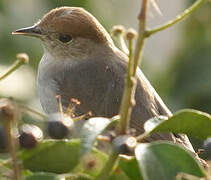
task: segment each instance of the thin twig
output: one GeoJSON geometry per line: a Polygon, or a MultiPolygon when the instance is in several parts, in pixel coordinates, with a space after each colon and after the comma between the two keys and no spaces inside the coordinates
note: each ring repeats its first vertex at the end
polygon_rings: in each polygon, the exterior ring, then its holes
{"type": "Polygon", "coordinates": [[[129,54],[128,49],[126,45],[125,40],[122,34],[120,34],[118,35],[120,47],[122,51],[126,54],[128,54],[128,52],[129,54]]]}
{"type": "Polygon", "coordinates": [[[148,132],[146,132],[136,137],[136,141],[138,142],[142,142],[142,140],[146,139],[149,135],[150,137],[150,133],[148,132]]]}
{"type": "Polygon", "coordinates": [[[139,64],[141,63],[141,59],[143,51],[144,44],[146,36],[145,37],[146,25],[146,16],[148,0],[143,0],[142,4],[141,11],[138,17],[139,19],[139,23],[138,38],[135,49],[134,58],[134,67],[133,76],[135,76],[136,75],[136,71],[139,64]]]}
{"type": "Polygon", "coordinates": [[[134,90],[133,85],[134,87],[135,81],[133,77],[132,78],[133,74],[134,65],[133,58],[133,39],[129,40],[129,53],[128,58],[129,56],[128,69],[128,73],[125,79],[125,83],[127,88],[126,88],[124,93],[123,96],[120,110],[120,114],[121,120],[122,118],[120,125],[122,126],[117,126],[117,130],[120,134],[124,134],[127,133],[127,130],[129,126],[129,120],[132,111],[132,107],[133,107],[135,103],[134,104],[134,99],[129,95],[134,94],[134,90]],[[125,108],[126,105],[129,108],[125,108]]]}
{"type": "MultiPolygon", "coordinates": [[[[136,72],[138,65],[140,62],[141,58],[140,58],[143,52],[144,41],[146,36],[145,37],[146,21],[146,16],[148,0],[143,0],[142,2],[141,9],[140,13],[138,17],[139,21],[139,26],[138,37],[135,49],[134,58],[133,58],[130,53],[129,58],[128,69],[128,73],[126,78],[125,87],[121,104],[120,113],[120,123],[118,124],[116,129],[118,134],[125,134],[127,133],[130,117],[132,110],[133,105],[134,107],[135,102],[134,95],[135,97],[136,81],[136,72]]],[[[130,51],[132,52],[131,48],[130,51]]]]}
{"type": "Polygon", "coordinates": [[[61,115],[63,115],[64,114],[62,104],[61,95],[56,95],[56,97],[58,105],[58,109],[61,115]]]}
{"type": "Polygon", "coordinates": [[[20,174],[20,170],[18,164],[18,162],[16,154],[16,144],[13,133],[13,126],[15,122],[17,114],[15,108],[11,102],[6,99],[5,98],[5,102],[4,100],[1,107],[0,107],[3,114],[4,120],[4,127],[6,131],[6,136],[8,147],[8,148],[11,158],[13,169],[14,176],[14,180],[21,180],[20,174]]]}
{"type": "Polygon", "coordinates": [[[129,52],[126,44],[125,41],[124,37],[123,37],[125,30],[124,26],[120,25],[116,25],[112,27],[111,32],[111,36],[116,39],[117,47],[123,52],[124,52],[127,56],[129,52]]]}
{"type": "Polygon", "coordinates": [[[151,36],[151,35],[163,30],[164,30],[170,27],[184,19],[186,17],[193,13],[194,11],[200,7],[203,3],[207,2],[207,0],[197,0],[194,4],[187,9],[183,10],[185,11],[183,12],[177,16],[176,17],[176,18],[168,22],[167,23],[160,26],[156,28],[151,30],[147,30],[145,35],[148,37],[151,36]]]}
{"type": "Polygon", "coordinates": [[[26,64],[27,64],[29,60],[27,59],[29,59],[27,54],[23,53],[17,54],[17,59],[7,71],[7,72],[0,76],[0,80],[3,80],[5,78],[21,66],[21,65],[26,64]]]}
{"type": "Polygon", "coordinates": [[[20,176],[19,169],[17,161],[16,153],[15,142],[14,138],[11,131],[12,131],[12,129],[10,123],[12,123],[6,120],[5,125],[5,127],[7,132],[8,146],[12,160],[13,169],[14,175],[15,180],[20,180],[20,176]]]}

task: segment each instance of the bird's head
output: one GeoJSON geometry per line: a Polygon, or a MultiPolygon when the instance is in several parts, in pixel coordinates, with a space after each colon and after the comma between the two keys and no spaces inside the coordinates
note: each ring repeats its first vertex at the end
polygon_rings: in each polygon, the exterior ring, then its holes
{"type": "Polygon", "coordinates": [[[13,34],[31,36],[39,38],[43,41],[45,51],[55,57],[65,58],[66,57],[86,58],[86,56],[90,56],[91,54],[96,52],[99,47],[108,47],[114,44],[113,43],[110,36],[99,22],[89,13],[82,8],[74,7],[61,7],[52,10],[49,12],[40,20],[33,26],[16,30],[13,34]]]}

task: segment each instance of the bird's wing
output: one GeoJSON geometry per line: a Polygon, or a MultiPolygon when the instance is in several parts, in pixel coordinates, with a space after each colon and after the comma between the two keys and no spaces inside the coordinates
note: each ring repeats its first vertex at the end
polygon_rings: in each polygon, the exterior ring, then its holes
{"type": "Polygon", "coordinates": [[[146,89],[146,90],[149,94],[151,103],[153,103],[153,105],[157,112],[157,115],[164,115],[170,117],[168,116],[172,116],[172,113],[171,112],[164,103],[160,97],[150,83],[143,73],[140,69],[139,67],[137,70],[137,74],[139,81],[140,79],[142,83],[146,85],[144,85],[146,89]]]}
{"type": "MultiPolygon", "coordinates": [[[[152,86],[147,79],[140,69],[138,67],[137,71],[137,75],[139,80],[141,80],[144,85],[145,83],[145,88],[147,88],[149,93],[151,97],[151,106],[158,114],[156,115],[164,115],[168,117],[172,116],[172,113],[164,103],[160,97],[152,86]]],[[[183,145],[186,148],[192,152],[195,152],[192,145],[189,140],[187,136],[184,134],[174,134],[174,135],[159,133],[160,134],[155,134],[148,138],[147,141],[151,141],[157,139],[161,139],[172,140],[179,144],[183,145]]]]}

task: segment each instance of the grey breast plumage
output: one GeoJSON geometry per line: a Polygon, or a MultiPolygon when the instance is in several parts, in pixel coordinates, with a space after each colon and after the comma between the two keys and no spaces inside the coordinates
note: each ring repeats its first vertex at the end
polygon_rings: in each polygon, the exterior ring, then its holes
{"type": "MultiPolygon", "coordinates": [[[[98,116],[111,117],[118,114],[124,87],[124,79],[127,69],[127,57],[118,50],[115,53],[110,55],[115,60],[105,59],[104,56],[96,57],[92,59],[87,59],[79,62],[71,63],[65,63],[53,64],[51,61],[51,68],[50,77],[45,68],[46,75],[40,74],[38,77],[38,82],[40,91],[47,91],[43,94],[42,92],[41,103],[44,109],[48,114],[58,110],[55,97],[58,93],[62,98],[62,103],[64,107],[67,107],[70,102],[71,98],[77,98],[81,103],[76,110],[76,115],[80,115],[91,111],[94,116],[98,116]],[[45,76],[45,80],[39,81],[39,76],[45,76]],[[44,85],[48,83],[48,88],[44,85]],[[62,68],[58,68],[58,66],[63,66],[62,68]],[[46,102],[51,104],[47,106],[46,102]]],[[[139,68],[137,75],[138,78],[136,92],[135,94],[136,104],[133,110],[130,125],[131,127],[136,129],[138,135],[144,132],[143,125],[146,120],[158,115],[165,115],[169,116],[170,112],[159,97],[143,74],[139,68]]],[[[163,139],[172,140],[170,134],[163,134],[157,135],[157,134],[147,139],[149,140],[158,139],[163,139]]],[[[39,68],[44,68],[47,61],[45,57],[41,63],[39,68]]]]}

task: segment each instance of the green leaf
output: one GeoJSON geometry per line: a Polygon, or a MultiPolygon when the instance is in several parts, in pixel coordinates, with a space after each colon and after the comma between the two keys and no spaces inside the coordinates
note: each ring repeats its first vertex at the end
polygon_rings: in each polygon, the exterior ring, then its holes
{"type": "Polygon", "coordinates": [[[156,180],[160,179],[165,180],[175,179],[176,175],[181,172],[193,175],[199,177],[203,177],[205,176],[205,172],[190,152],[175,144],[168,142],[157,141],[149,144],[139,144],[135,150],[136,159],[137,159],[139,166],[141,172],[144,180],[156,180]]]}
{"type": "Polygon", "coordinates": [[[145,130],[150,134],[160,132],[165,132],[182,133],[204,140],[211,136],[211,116],[208,114],[200,111],[194,110],[187,109],[176,112],[172,117],[170,117],[167,121],[166,118],[162,116],[153,118],[147,121],[144,126],[145,130]]]}
{"type": "Polygon", "coordinates": [[[146,132],[150,132],[154,130],[157,126],[163,123],[167,123],[164,121],[168,120],[168,117],[164,116],[160,115],[162,116],[156,116],[148,120],[144,123],[144,128],[146,132]]]}
{"type": "Polygon", "coordinates": [[[107,156],[102,152],[94,148],[93,148],[91,152],[82,157],[81,161],[80,162],[77,167],[73,170],[75,174],[76,173],[84,173],[93,177],[96,177],[102,169],[104,166],[107,160],[107,156]]]}
{"type": "Polygon", "coordinates": [[[91,152],[81,158],[80,150],[81,146],[80,140],[47,140],[43,141],[36,147],[30,150],[25,150],[21,153],[20,157],[23,161],[24,168],[35,172],[39,171],[59,173],[66,173],[71,171],[75,173],[84,173],[93,177],[97,176],[103,167],[107,159],[106,155],[100,151],[94,148],[92,148],[91,152]]]}
{"type": "Polygon", "coordinates": [[[65,180],[94,180],[93,177],[92,177],[88,175],[83,173],[78,173],[80,174],[65,174],[65,180]]]}
{"type": "Polygon", "coordinates": [[[109,180],[133,180],[129,178],[124,171],[123,171],[117,167],[115,171],[113,173],[108,179],[109,180]]]}
{"type": "Polygon", "coordinates": [[[38,172],[40,173],[35,173],[27,177],[26,180],[60,180],[60,179],[56,174],[50,173],[38,172]]]}
{"type": "Polygon", "coordinates": [[[123,172],[130,178],[128,179],[135,180],[141,180],[143,179],[139,170],[138,162],[137,161],[135,157],[129,157],[129,156],[126,158],[123,156],[122,155],[119,161],[119,166],[122,171],[123,169],[123,172]]]}
{"type": "Polygon", "coordinates": [[[63,140],[46,140],[39,143],[38,146],[30,150],[25,150],[21,153],[20,157],[23,161],[24,168],[28,169],[32,171],[42,171],[58,173],[65,173],[70,171],[71,170],[78,164],[80,156],[79,152],[80,150],[80,141],[78,140],[69,140],[71,141],[63,140]]]}
{"type": "MultiPolygon", "coordinates": [[[[104,153],[94,148],[93,148],[91,152],[83,156],[80,163],[73,171],[74,173],[78,174],[82,173],[90,176],[94,178],[96,178],[99,174],[106,163],[108,158],[104,153]]],[[[127,176],[121,169],[117,168],[114,172],[109,179],[110,180],[129,180],[129,178],[127,176]]]]}
{"type": "Polygon", "coordinates": [[[113,124],[117,122],[118,118],[118,116],[113,117],[115,118],[110,119],[101,117],[91,118],[85,123],[81,131],[82,132],[81,136],[82,142],[82,154],[88,153],[91,149],[98,135],[100,134],[107,128],[113,124]]]}

